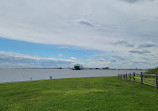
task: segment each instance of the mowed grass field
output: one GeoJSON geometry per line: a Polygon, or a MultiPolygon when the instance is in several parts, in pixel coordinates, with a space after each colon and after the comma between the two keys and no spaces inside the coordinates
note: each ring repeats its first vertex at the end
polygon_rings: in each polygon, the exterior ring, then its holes
{"type": "Polygon", "coordinates": [[[62,79],[56,79],[39,81],[16,83],[0,84],[0,111],[158,111],[158,90],[152,87],[145,85],[139,83],[121,80],[116,77],[93,77],[91,78],[84,78],[62,79]]]}

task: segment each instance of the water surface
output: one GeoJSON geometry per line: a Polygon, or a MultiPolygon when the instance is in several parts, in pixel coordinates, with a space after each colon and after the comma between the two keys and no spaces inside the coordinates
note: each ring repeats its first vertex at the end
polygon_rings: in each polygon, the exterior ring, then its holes
{"type": "Polygon", "coordinates": [[[11,82],[29,81],[32,80],[39,80],[50,79],[50,76],[52,76],[52,79],[70,78],[74,78],[87,77],[94,77],[111,76],[117,76],[119,74],[130,73],[137,72],[135,73],[145,72],[141,70],[102,70],[96,69],[98,70],[90,69],[80,70],[62,69],[0,69],[0,83],[11,82]]]}

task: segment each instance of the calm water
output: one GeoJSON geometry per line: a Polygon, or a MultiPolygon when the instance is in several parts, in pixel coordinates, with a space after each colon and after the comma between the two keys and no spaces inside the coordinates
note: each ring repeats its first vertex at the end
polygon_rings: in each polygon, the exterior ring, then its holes
{"type": "Polygon", "coordinates": [[[78,70],[62,69],[0,69],[0,83],[11,82],[29,81],[32,80],[38,80],[49,79],[51,75],[52,77],[52,79],[69,78],[73,78],[88,77],[94,77],[111,76],[117,76],[119,74],[127,73],[131,73],[135,72],[138,73],[143,72],[145,71],[135,70],[87,70],[78,70]]]}

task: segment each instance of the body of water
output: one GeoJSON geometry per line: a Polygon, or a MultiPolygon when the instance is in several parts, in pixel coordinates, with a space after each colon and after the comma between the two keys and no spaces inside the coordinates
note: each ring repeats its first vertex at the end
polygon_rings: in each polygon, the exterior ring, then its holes
{"type": "Polygon", "coordinates": [[[13,82],[27,81],[40,80],[50,79],[50,75],[52,78],[53,79],[69,78],[73,78],[90,77],[94,77],[111,76],[117,76],[119,74],[131,73],[136,72],[136,73],[145,72],[142,70],[102,70],[96,69],[98,70],[90,69],[80,70],[62,69],[0,69],[0,83],[13,82]]]}

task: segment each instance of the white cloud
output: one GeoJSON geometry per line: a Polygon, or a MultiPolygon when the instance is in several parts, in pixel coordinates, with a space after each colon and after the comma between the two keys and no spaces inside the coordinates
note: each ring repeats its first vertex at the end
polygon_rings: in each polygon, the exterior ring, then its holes
{"type": "Polygon", "coordinates": [[[58,54],[58,57],[63,57],[65,55],[61,54],[58,54]]]}
{"type": "Polygon", "coordinates": [[[69,47],[65,46],[60,46],[59,49],[71,49],[69,47]]]}
{"type": "Polygon", "coordinates": [[[102,46],[106,47],[110,41],[123,39],[124,37],[128,36],[128,40],[132,40],[134,42],[135,39],[129,37],[137,36],[140,39],[145,38],[140,35],[154,36],[157,35],[158,21],[151,20],[158,15],[156,12],[158,5],[156,1],[148,2],[141,4],[136,4],[131,6],[120,1],[110,0],[99,0],[101,1],[93,0],[86,0],[88,1],[80,0],[81,1],[71,0],[67,1],[63,0],[58,1],[50,0],[43,1],[41,0],[16,0],[10,1],[6,0],[4,1],[0,0],[0,17],[1,15],[0,21],[1,25],[0,28],[1,30],[0,35],[6,37],[14,39],[23,40],[34,42],[50,44],[68,44],[75,45],[87,48],[105,50],[102,46]],[[139,22],[137,21],[143,18],[149,20],[146,22],[139,22]],[[77,19],[81,24],[75,23],[77,19]],[[96,28],[86,27],[92,26],[96,28]]]}
{"type": "Polygon", "coordinates": [[[102,68],[106,67],[115,68],[140,68],[144,69],[149,68],[156,68],[154,67],[158,66],[158,61],[157,57],[158,53],[157,55],[153,55],[144,50],[138,50],[135,52],[133,52],[137,54],[135,54],[123,55],[117,52],[114,52],[110,54],[103,54],[97,55],[93,55],[87,58],[87,60],[85,64],[83,65],[86,67],[97,67],[102,68]]]}
{"type": "Polygon", "coordinates": [[[47,58],[42,58],[34,57],[26,55],[19,54],[15,53],[7,52],[0,52],[0,67],[7,67],[5,68],[17,67],[22,68],[20,67],[33,68],[31,67],[36,68],[45,68],[60,67],[68,67],[68,65],[70,65],[74,63],[75,61],[71,59],[63,59],[47,58]]]}
{"type": "Polygon", "coordinates": [[[143,3],[149,1],[147,2],[155,1],[153,0],[121,0],[128,3],[143,3]]]}

